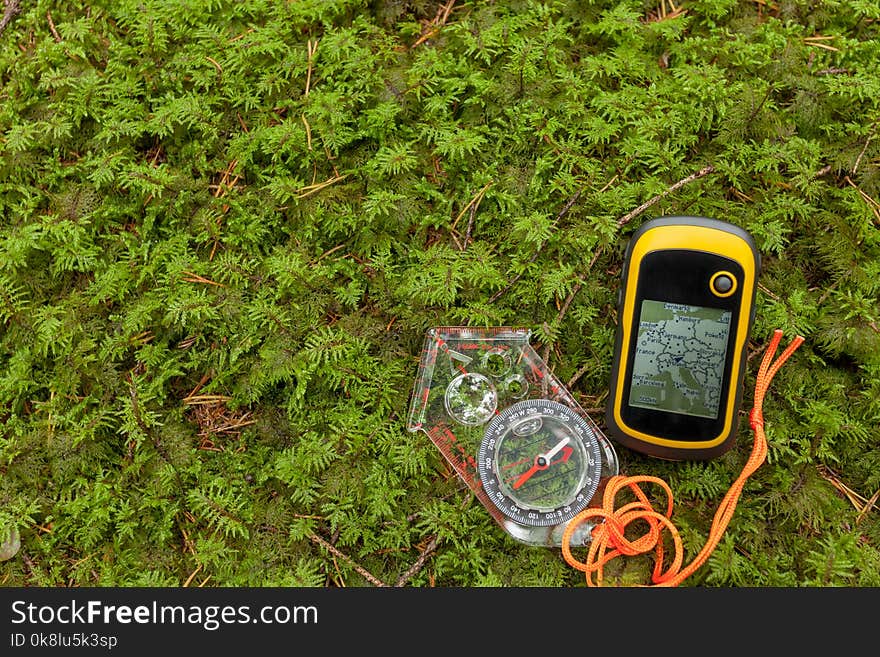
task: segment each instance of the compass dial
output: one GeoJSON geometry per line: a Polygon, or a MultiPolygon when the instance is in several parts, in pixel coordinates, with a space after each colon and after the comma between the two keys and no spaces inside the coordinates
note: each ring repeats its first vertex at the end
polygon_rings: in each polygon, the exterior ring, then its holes
{"type": "Polygon", "coordinates": [[[548,526],[566,522],[587,506],[598,488],[601,470],[600,444],[595,431],[587,421],[568,406],[545,399],[529,399],[512,404],[494,417],[487,427],[478,455],[480,478],[488,497],[506,516],[523,525],[548,526]]]}

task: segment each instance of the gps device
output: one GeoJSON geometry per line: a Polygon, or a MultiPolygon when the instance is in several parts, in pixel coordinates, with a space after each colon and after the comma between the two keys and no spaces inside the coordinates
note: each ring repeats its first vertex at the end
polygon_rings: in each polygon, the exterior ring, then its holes
{"type": "Polygon", "coordinates": [[[743,390],[747,341],[754,318],[757,280],[760,269],[760,256],[750,235],[744,229],[725,221],[695,216],[670,216],[647,221],[633,234],[626,251],[618,300],[618,317],[606,418],[608,436],[625,446],[648,455],[674,460],[702,460],[716,457],[733,447],[743,390]]]}

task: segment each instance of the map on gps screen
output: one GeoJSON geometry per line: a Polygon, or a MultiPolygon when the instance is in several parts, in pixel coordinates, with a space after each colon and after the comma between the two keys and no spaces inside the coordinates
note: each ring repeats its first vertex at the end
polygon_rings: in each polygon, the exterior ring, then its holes
{"type": "Polygon", "coordinates": [[[720,403],[722,381],[732,314],[726,310],[649,300],[642,303],[633,367],[629,402],[631,406],[717,419],[720,403]]]}

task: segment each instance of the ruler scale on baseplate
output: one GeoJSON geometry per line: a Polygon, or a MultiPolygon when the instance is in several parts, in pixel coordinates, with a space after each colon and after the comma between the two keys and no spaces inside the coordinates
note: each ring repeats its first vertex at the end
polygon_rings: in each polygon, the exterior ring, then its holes
{"type": "Polygon", "coordinates": [[[476,496],[497,522],[503,523],[504,517],[500,510],[490,499],[481,484],[476,459],[467,453],[458,441],[454,433],[444,423],[438,423],[427,430],[428,435],[432,442],[440,451],[459,476],[476,496]]]}

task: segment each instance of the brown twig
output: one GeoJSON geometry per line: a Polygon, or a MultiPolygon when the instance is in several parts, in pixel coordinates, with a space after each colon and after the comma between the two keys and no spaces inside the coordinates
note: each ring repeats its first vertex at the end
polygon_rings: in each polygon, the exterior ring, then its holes
{"type": "Polygon", "coordinates": [[[341,243],[324,252],[324,253],[317,258],[309,262],[308,266],[312,267],[325,258],[335,252],[344,247],[346,243],[341,243]]]}
{"type": "Polygon", "coordinates": [[[200,563],[197,568],[190,574],[186,580],[182,585],[183,589],[189,586],[195,577],[201,570],[203,566],[200,563]]]}
{"type": "Polygon", "coordinates": [[[831,470],[826,467],[820,467],[819,472],[820,476],[827,480],[851,502],[855,509],[859,512],[856,521],[857,525],[862,519],[872,508],[879,509],[877,502],[880,497],[880,490],[874,493],[869,500],[844,484],[831,470]]]}
{"type": "Polygon", "coordinates": [[[463,244],[460,244],[460,250],[466,250],[471,236],[475,215],[480,203],[486,192],[493,183],[491,180],[483,186],[458,214],[450,227],[450,231],[454,231],[457,224],[464,214],[469,210],[469,219],[463,244]]]}
{"type": "MultiPolygon", "coordinates": [[[[213,197],[218,198],[226,195],[230,190],[234,189],[241,176],[236,174],[230,183],[229,179],[238,163],[237,159],[233,159],[223,173],[222,178],[216,186],[209,186],[214,188],[213,197]]],[[[220,238],[219,233],[224,215],[228,212],[230,206],[228,203],[223,205],[222,209],[222,213],[217,219],[217,225],[218,235],[216,236],[209,256],[209,260],[213,260],[219,245],[220,238]]],[[[247,133],[247,128],[239,114],[239,120],[247,133]]]]}
{"type": "Polygon", "coordinates": [[[21,10],[20,1],[18,0],[4,0],[5,7],[3,16],[0,20],[0,35],[3,34],[10,23],[21,10]]]}
{"type": "Polygon", "coordinates": [[[757,287],[763,292],[778,302],[781,298],[764,285],[762,283],[758,283],[757,287]]]}
{"type": "Polygon", "coordinates": [[[595,364],[591,362],[588,362],[583,365],[577,371],[570,379],[567,383],[567,388],[571,389],[574,385],[583,375],[589,368],[595,364]]]}
{"type": "Polygon", "coordinates": [[[657,22],[676,18],[687,13],[685,8],[675,6],[672,0],[667,0],[670,8],[667,12],[666,4],[666,0],[661,0],[659,8],[654,12],[650,12],[647,17],[647,22],[657,22]]]}
{"type": "Polygon", "coordinates": [[[454,6],[456,0],[449,0],[446,4],[442,5],[438,8],[437,15],[434,22],[439,25],[444,25],[447,21],[450,14],[454,6]]]}
{"type": "Polygon", "coordinates": [[[312,138],[311,127],[309,123],[306,118],[304,112],[301,116],[301,120],[304,126],[306,131],[307,145],[308,150],[311,151],[312,149],[312,138]]]}
{"type": "Polygon", "coordinates": [[[466,230],[463,243],[463,250],[466,250],[470,241],[474,224],[477,204],[473,204],[470,209],[468,224],[466,230]]]}
{"type": "Polygon", "coordinates": [[[342,559],[348,563],[360,574],[377,587],[386,587],[388,586],[365,569],[325,540],[315,534],[310,534],[309,537],[311,541],[330,551],[333,555],[342,559]]]}
{"type": "Polygon", "coordinates": [[[60,43],[62,40],[60,35],[58,32],[54,22],[51,15],[51,12],[47,10],[46,16],[51,32],[56,43],[60,43]]]}
{"type": "Polygon", "coordinates": [[[663,192],[655,196],[618,220],[618,226],[622,226],[664,198],[682,187],[715,171],[715,168],[711,165],[707,165],[697,172],[675,183],[663,192]]]}
{"type": "Polygon", "coordinates": [[[297,199],[302,199],[327,187],[346,178],[349,174],[343,174],[332,177],[320,183],[312,184],[301,188],[297,191],[296,196],[297,199]]]}
{"type": "Polygon", "coordinates": [[[805,45],[818,47],[827,50],[835,52],[839,52],[840,49],[822,42],[829,40],[832,40],[837,37],[830,35],[815,35],[817,36],[805,37],[803,40],[805,45]]]}
{"type": "Polygon", "coordinates": [[[206,59],[214,66],[218,73],[218,75],[222,75],[223,70],[222,69],[221,65],[215,59],[211,57],[206,55],[206,59]]]}
{"type": "Polygon", "coordinates": [[[424,565],[428,557],[436,549],[438,542],[436,535],[427,544],[414,564],[404,572],[395,584],[395,587],[401,587],[419,571],[424,565]]]}
{"type": "Polygon", "coordinates": [[[449,230],[454,230],[459,221],[468,210],[476,205],[478,206],[487,190],[494,182],[490,180],[487,184],[482,187],[460,211],[451,225],[449,230]]]}
{"type": "Polygon", "coordinates": [[[307,43],[307,75],[304,92],[304,96],[308,96],[310,90],[313,65],[313,60],[319,41],[317,38],[313,44],[310,38],[307,43]]]}
{"type": "Polygon", "coordinates": [[[184,403],[188,399],[193,398],[210,379],[211,375],[209,373],[205,373],[196,385],[184,399],[184,403]]]}
{"type": "Polygon", "coordinates": [[[845,181],[854,188],[856,189],[859,194],[869,207],[879,222],[880,220],[880,202],[877,201],[858,187],[849,176],[845,176],[845,181]]]}
{"type": "MultiPolygon", "coordinates": [[[[183,404],[188,407],[187,414],[198,426],[200,430],[197,435],[201,438],[198,448],[202,450],[220,452],[226,451],[224,447],[216,442],[221,437],[240,436],[243,427],[255,424],[256,420],[251,418],[251,411],[239,412],[230,410],[227,405],[230,398],[226,395],[206,394],[195,395],[195,390],[182,400],[183,404]]],[[[199,383],[196,388],[200,388],[207,380],[207,374],[199,383]]],[[[245,446],[241,444],[236,451],[244,451],[245,446]]]]}
{"type": "Polygon", "coordinates": [[[875,121],[862,149],[857,158],[853,166],[852,175],[855,176],[859,167],[861,161],[869,145],[875,136],[878,125],[879,120],[875,120],[875,121]]]}
{"type": "Polygon", "coordinates": [[[872,508],[878,508],[876,503],[880,497],[880,488],[872,496],[869,500],[867,500],[858,514],[855,523],[856,521],[857,526],[872,508]]]}
{"type": "Polygon", "coordinates": [[[227,287],[225,284],[219,283],[206,278],[184,269],[181,273],[185,275],[181,277],[181,281],[207,284],[222,287],[227,287]]]}
{"type": "Polygon", "coordinates": [[[456,1],[457,0],[449,0],[446,4],[441,4],[437,11],[435,18],[428,22],[425,26],[429,29],[421,34],[421,36],[409,47],[414,48],[428,40],[439,33],[440,29],[447,21],[456,1]]]}

